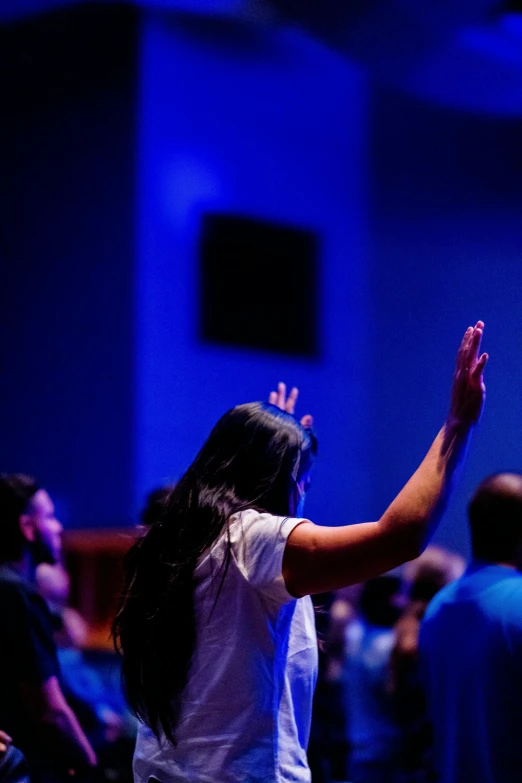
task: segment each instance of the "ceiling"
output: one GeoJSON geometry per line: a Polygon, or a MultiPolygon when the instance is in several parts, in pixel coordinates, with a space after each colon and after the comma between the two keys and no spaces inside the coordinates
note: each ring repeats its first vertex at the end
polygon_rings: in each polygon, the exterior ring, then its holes
{"type": "MultiPolygon", "coordinates": [[[[364,66],[376,78],[390,82],[423,99],[467,111],[510,116],[522,116],[522,0],[432,0],[345,0],[136,0],[134,4],[166,11],[248,18],[254,21],[260,17],[271,19],[273,24],[299,25],[326,45],[364,66]]],[[[0,4],[0,21],[8,21],[55,8],[77,4],[82,0],[3,0],[0,4]]]]}

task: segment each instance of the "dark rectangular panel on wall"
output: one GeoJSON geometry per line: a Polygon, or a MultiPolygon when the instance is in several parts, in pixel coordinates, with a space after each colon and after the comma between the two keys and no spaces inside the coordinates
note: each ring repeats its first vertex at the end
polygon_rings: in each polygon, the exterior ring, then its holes
{"type": "Polygon", "coordinates": [[[0,297],[0,407],[3,413],[0,440],[0,470],[33,472],[58,501],[58,510],[71,525],[120,525],[130,520],[133,474],[133,273],[133,228],[135,201],[136,76],[139,16],[137,10],[122,4],[86,4],[46,13],[0,27],[0,252],[1,274],[0,297]]]}
{"type": "Polygon", "coordinates": [[[317,234],[312,231],[238,215],[208,214],[203,217],[200,247],[200,337],[207,342],[312,358],[319,355],[319,281],[318,277],[319,245],[317,234]]]}

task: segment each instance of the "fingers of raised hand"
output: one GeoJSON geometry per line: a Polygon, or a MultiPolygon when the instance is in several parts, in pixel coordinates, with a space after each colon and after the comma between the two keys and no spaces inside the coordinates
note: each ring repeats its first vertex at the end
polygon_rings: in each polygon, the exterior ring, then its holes
{"type": "Polygon", "coordinates": [[[293,414],[295,410],[295,406],[299,393],[297,388],[293,387],[287,397],[286,390],[286,384],[280,382],[277,387],[277,391],[272,391],[269,396],[269,403],[274,405],[283,410],[291,414],[293,414]]]}
{"type": "Polygon", "coordinates": [[[294,414],[295,410],[295,407],[299,393],[297,388],[293,387],[290,392],[287,399],[285,409],[289,414],[294,414]]]}
{"type": "Polygon", "coordinates": [[[478,321],[475,327],[469,327],[465,333],[457,357],[457,362],[452,391],[452,414],[455,419],[465,421],[469,423],[475,423],[479,420],[484,402],[486,389],[483,379],[483,372],[489,356],[485,353],[479,355],[484,325],[483,321],[478,321]]]}
{"type": "Polygon", "coordinates": [[[473,333],[473,327],[469,326],[465,333],[463,337],[457,354],[456,365],[456,373],[459,373],[463,371],[466,365],[467,354],[469,346],[473,333]]]}
{"type": "Polygon", "coordinates": [[[281,410],[285,410],[286,398],[286,383],[280,382],[277,389],[277,400],[276,404],[281,410]]]}
{"type": "Polygon", "coordinates": [[[467,352],[467,368],[474,369],[479,353],[483,333],[484,325],[480,320],[476,325],[471,335],[467,352]]]}
{"type": "Polygon", "coordinates": [[[276,391],[272,391],[269,396],[269,403],[284,410],[285,406],[286,398],[286,385],[283,383],[279,383],[276,391]]]}
{"type": "Polygon", "coordinates": [[[483,353],[478,360],[475,365],[472,371],[472,377],[474,381],[478,383],[482,383],[482,375],[485,367],[487,363],[489,357],[487,353],[483,353]]]}
{"type": "Polygon", "coordinates": [[[475,327],[468,327],[464,335],[457,355],[456,370],[456,374],[460,376],[467,376],[470,371],[474,373],[480,348],[483,333],[484,325],[483,321],[478,321],[475,327]]]}

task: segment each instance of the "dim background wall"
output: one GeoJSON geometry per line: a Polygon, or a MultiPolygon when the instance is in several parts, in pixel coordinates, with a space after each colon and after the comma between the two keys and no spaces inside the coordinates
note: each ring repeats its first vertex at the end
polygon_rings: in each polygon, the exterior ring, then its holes
{"type": "MultiPolygon", "coordinates": [[[[265,398],[279,379],[302,389],[301,412],[312,411],[316,417],[322,452],[308,514],[327,522],[340,523],[358,503],[361,510],[366,486],[366,353],[368,296],[366,266],[367,84],[358,70],[295,31],[252,30],[242,25],[192,20],[171,25],[161,16],[149,15],[144,22],[141,76],[139,182],[138,361],[137,496],[160,479],[174,479],[187,465],[218,416],[236,403],[265,398]],[[197,253],[201,214],[207,211],[239,213],[317,231],[321,249],[320,298],[320,357],[305,361],[266,353],[199,344],[197,253]]],[[[262,310],[252,310],[251,318],[271,320],[281,318],[267,300],[262,310]]],[[[278,270],[266,258],[266,272],[278,286],[278,270]]],[[[251,286],[256,286],[245,257],[245,274],[251,286]]]]}
{"type": "Polygon", "coordinates": [[[133,9],[86,6],[0,27],[0,269],[0,470],[34,473],[58,501],[58,511],[66,523],[78,526],[127,523],[132,520],[133,463],[132,458],[134,316],[132,299],[134,268],[133,227],[134,215],[135,81],[137,21],[133,9]]]}
{"type": "Polygon", "coordinates": [[[378,494],[370,513],[373,517],[413,470],[444,418],[456,349],[463,330],[481,317],[486,323],[484,346],[492,355],[487,371],[488,396],[484,419],[473,437],[469,460],[436,540],[464,552],[469,552],[465,508],[475,485],[489,473],[505,469],[522,470],[521,436],[522,420],[522,183],[521,121],[459,112],[409,98],[393,90],[375,86],[372,92],[370,157],[372,337],[371,341],[373,418],[371,462],[378,494]]]}
{"type": "MultiPolygon", "coordinates": [[[[445,416],[455,351],[464,328],[479,316],[487,320],[486,348],[491,351],[488,406],[459,490],[438,539],[466,552],[464,505],[471,489],[487,472],[520,467],[521,382],[521,163],[519,122],[431,106],[371,81],[362,69],[292,28],[275,29],[147,12],[108,6],[72,9],[2,30],[2,81],[1,168],[1,424],[0,469],[34,471],[53,492],[70,527],[131,524],[147,489],[180,476],[217,417],[236,402],[262,398],[281,378],[302,388],[301,411],[316,414],[321,453],[307,513],[319,522],[334,524],[377,517],[418,463],[445,416]],[[238,213],[316,231],[321,244],[321,354],[312,360],[203,344],[199,341],[197,256],[201,216],[208,211],[238,213]],[[39,55],[13,69],[23,42],[39,55]],[[49,46],[50,24],[63,49],[49,46]]],[[[277,319],[269,304],[255,318],[277,319]]],[[[267,258],[267,274],[278,277],[267,258]]]]}

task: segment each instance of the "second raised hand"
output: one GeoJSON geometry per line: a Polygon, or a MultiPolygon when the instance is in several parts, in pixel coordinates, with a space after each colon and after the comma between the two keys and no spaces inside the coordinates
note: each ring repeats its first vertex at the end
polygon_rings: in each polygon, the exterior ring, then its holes
{"type": "Polygon", "coordinates": [[[287,388],[285,383],[281,382],[277,386],[277,391],[272,391],[269,396],[269,403],[274,405],[284,411],[293,415],[295,412],[295,407],[299,392],[297,388],[293,387],[287,397],[287,388]]]}
{"type": "MultiPolygon", "coordinates": [[[[269,403],[276,406],[282,410],[293,415],[295,414],[295,408],[299,393],[297,388],[293,386],[287,397],[287,388],[285,383],[281,382],[277,386],[277,391],[270,392],[269,399],[269,403]]],[[[309,414],[305,414],[300,421],[301,425],[306,429],[312,429],[313,425],[313,417],[309,414]]]]}

